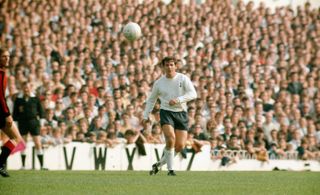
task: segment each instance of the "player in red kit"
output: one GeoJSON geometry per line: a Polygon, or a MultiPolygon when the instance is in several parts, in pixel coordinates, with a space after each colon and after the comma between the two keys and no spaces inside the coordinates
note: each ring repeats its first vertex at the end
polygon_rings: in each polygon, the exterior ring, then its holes
{"type": "Polygon", "coordinates": [[[0,129],[8,136],[9,140],[4,143],[1,148],[0,161],[0,174],[4,177],[9,177],[9,175],[5,168],[5,164],[9,155],[15,152],[20,151],[25,148],[25,145],[17,127],[13,122],[13,119],[10,112],[6,102],[5,96],[6,84],[7,80],[6,79],[6,69],[9,66],[10,54],[7,48],[0,48],[0,129]]]}

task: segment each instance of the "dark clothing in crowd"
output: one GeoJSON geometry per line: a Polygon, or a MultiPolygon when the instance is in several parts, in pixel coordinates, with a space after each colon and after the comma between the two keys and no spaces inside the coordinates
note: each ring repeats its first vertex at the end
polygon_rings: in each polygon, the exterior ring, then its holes
{"type": "Polygon", "coordinates": [[[32,135],[39,135],[40,131],[40,118],[44,118],[44,112],[42,106],[38,97],[27,97],[29,98],[21,97],[17,97],[17,98],[14,103],[14,105],[13,116],[14,120],[18,122],[19,129],[22,135],[26,135],[29,131],[32,135]]]}

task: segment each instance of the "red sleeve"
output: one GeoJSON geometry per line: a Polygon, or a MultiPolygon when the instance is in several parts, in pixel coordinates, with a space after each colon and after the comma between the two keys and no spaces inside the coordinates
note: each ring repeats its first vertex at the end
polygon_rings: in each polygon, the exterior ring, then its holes
{"type": "Polygon", "coordinates": [[[5,95],[6,86],[7,82],[6,76],[4,71],[0,71],[0,107],[2,111],[2,112],[4,115],[6,117],[10,115],[10,112],[6,102],[5,95]]]}

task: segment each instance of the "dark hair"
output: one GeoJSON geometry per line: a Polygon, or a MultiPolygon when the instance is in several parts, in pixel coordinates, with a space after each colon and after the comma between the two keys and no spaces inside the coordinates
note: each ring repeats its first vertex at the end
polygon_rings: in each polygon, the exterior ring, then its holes
{"type": "Polygon", "coordinates": [[[168,57],[163,58],[161,62],[161,66],[164,66],[164,64],[170,61],[173,61],[175,64],[176,62],[177,61],[175,57],[170,56],[166,56],[168,57]]]}
{"type": "Polygon", "coordinates": [[[129,129],[128,128],[125,132],[125,136],[134,136],[135,134],[135,132],[133,130],[129,129]]]}

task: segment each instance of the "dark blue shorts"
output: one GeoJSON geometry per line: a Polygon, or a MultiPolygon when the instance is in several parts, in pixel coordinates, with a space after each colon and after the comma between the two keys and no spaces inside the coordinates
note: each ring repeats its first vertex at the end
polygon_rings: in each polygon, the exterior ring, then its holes
{"type": "Polygon", "coordinates": [[[29,132],[32,136],[36,136],[40,135],[40,121],[36,119],[32,119],[34,120],[24,121],[18,121],[19,130],[21,135],[27,135],[29,132]]]}
{"type": "Polygon", "coordinates": [[[166,124],[170,125],[175,129],[184,130],[188,131],[188,117],[187,112],[184,111],[180,112],[174,112],[161,109],[160,110],[160,122],[161,126],[165,125],[166,124]]]}

